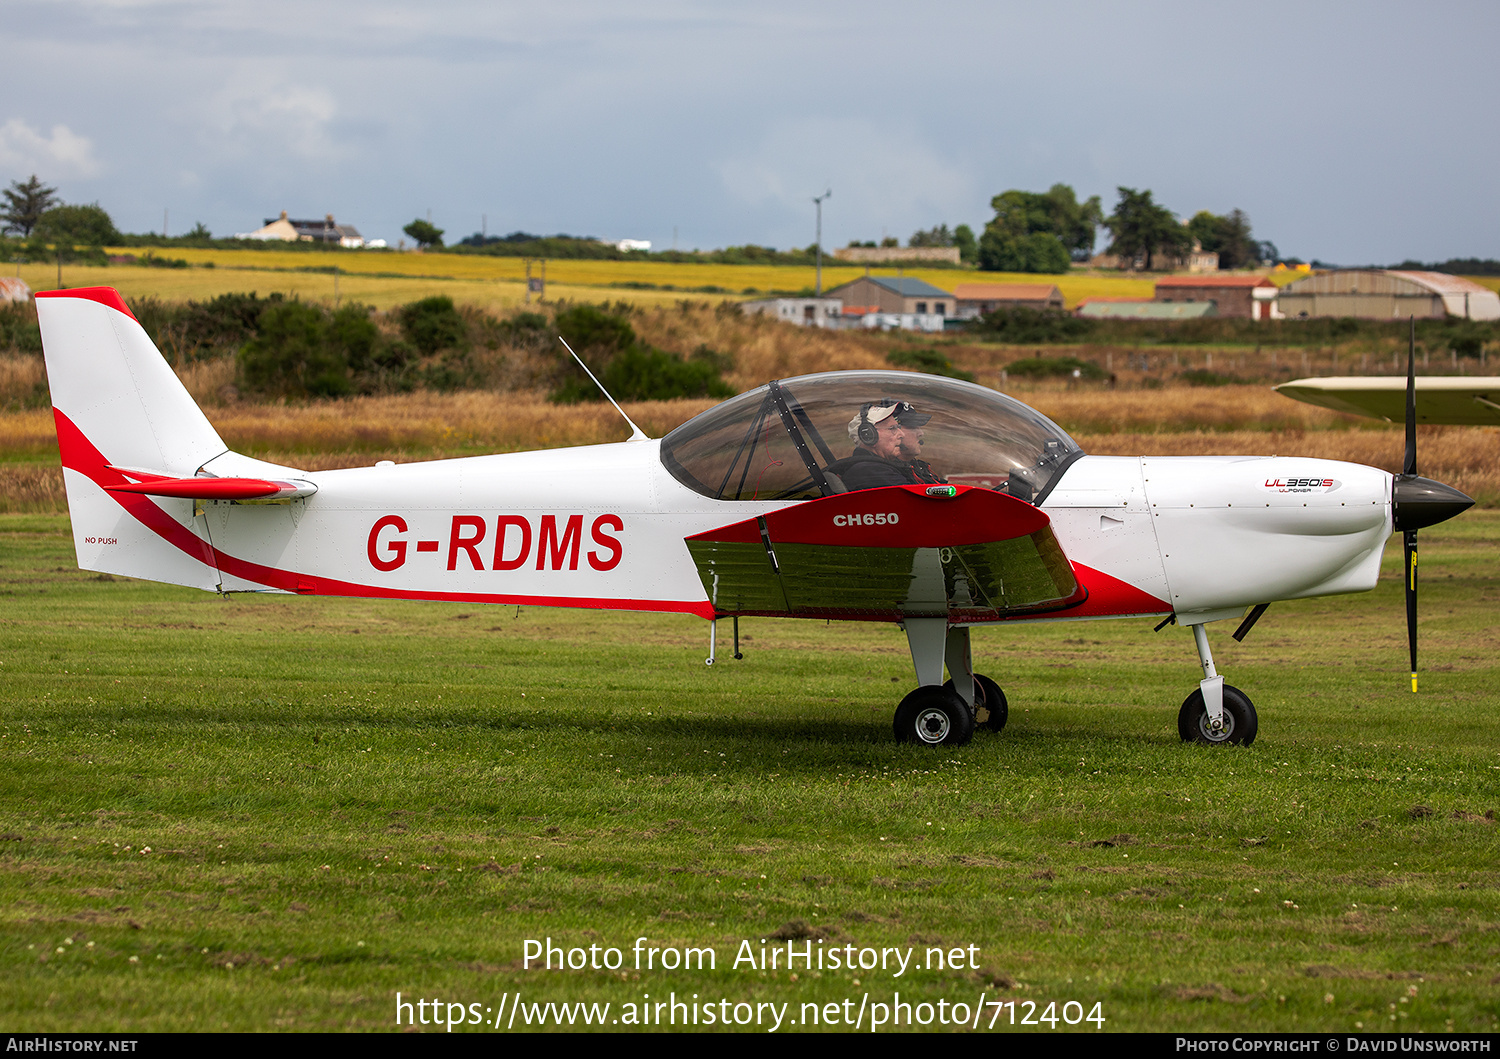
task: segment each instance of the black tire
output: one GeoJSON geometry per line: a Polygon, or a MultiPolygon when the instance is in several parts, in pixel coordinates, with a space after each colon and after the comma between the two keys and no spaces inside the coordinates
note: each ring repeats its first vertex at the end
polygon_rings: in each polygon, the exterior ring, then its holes
{"type": "Polygon", "coordinates": [[[954,690],[941,686],[928,685],[916,689],[904,698],[895,712],[894,731],[898,742],[927,746],[959,746],[968,743],[972,737],[974,729],[973,713],[954,690]]]}
{"type": "Polygon", "coordinates": [[[1249,746],[1255,739],[1258,729],[1258,717],[1253,703],[1242,691],[1225,683],[1223,690],[1224,731],[1214,732],[1209,730],[1206,706],[1201,689],[1194,691],[1184,702],[1179,713],[1179,733],[1182,741],[1213,745],[1236,745],[1249,746]]]}
{"type": "MultiPolygon", "coordinates": [[[[975,674],[976,696],[974,719],[976,731],[981,728],[994,733],[1002,732],[1008,720],[1008,701],[1002,689],[990,678],[981,674],[975,674]]],[[[954,684],[950,679],[944,686],[947,690],[955,691],[954,684]]]]}

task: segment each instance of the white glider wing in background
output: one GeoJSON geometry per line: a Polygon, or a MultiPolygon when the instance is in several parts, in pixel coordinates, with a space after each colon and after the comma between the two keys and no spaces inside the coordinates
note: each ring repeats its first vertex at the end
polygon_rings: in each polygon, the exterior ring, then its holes
{"type": "MultiPolygon", "coordinates": [[[[1277,392],[1294,399],[1341,412],[1401,422],[1405,414],[1406,379],[1391,377],[1338,377],[1298,379],[1273,387],[1277,392]]],[[[1424,376],[1415,379],[1415,410],[1417,423],[1436,425],[1500,425],[1500,377],[1424,376]]]]}

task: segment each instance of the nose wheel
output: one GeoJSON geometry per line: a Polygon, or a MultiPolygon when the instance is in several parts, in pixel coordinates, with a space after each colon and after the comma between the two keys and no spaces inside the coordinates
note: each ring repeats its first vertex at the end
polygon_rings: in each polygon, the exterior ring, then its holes
{"type": "Polygon", "coordinates": [[[1255,739],[1258,728],[1258,717],[1253,703],[1241,690],[1227,684],[1222,687],[1222,716],[1216,721],[1209,716],[1202,690],[1194,691],[1184,702],[1179,713],[1178,723],[1180,736],[1183,741],[1212,745],[1250,745],[1255,739]]]}

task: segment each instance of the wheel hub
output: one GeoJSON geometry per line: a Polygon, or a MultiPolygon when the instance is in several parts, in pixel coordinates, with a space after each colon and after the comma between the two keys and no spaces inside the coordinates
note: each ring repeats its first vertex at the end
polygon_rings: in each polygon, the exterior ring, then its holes
{"type": "Polygon", "coordinates": [[[924,742],[933,743],[941,743],[948,735],[951,728],[951,722],[947,714],[942,709],[930,708],[920,712],[917,718],[915,727],[918,735],[924,742]]]}
{"type": "Polygon", "coordinates": [[[1205,738],[1211,741],[1217,742],[1229,739],[1233,735],[1234,724],[1232,716],[1226,711],[1218,720],[1208,717],[1206,712],[1201,721],[1200,728],[1205,738]]]}

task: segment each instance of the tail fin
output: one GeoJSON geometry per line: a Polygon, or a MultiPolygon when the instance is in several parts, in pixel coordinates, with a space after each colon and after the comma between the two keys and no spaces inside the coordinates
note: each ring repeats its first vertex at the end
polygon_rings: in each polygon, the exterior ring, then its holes
{"type": "Polygon", "coordinates": [[[114,288],[99,287],[37,292],[37,306],[79,567],[211,589],[220,583],[203,520],[194,516],[194,502],[105,492],[107,487],[129,483],[114,467],[140,469],[177,477],[191,477],[206,463],[226,451],[226,446],[114,288]]]}
{"type": "Polygon", "coordinates": [[[39,292],[36,299],[53,407],[66,415],[114,465],[155,470],[183,477],[192,475],[206,462],[227,448],[115,289],[99,287],[39,292]]]}

